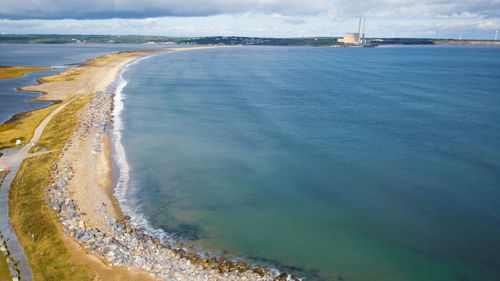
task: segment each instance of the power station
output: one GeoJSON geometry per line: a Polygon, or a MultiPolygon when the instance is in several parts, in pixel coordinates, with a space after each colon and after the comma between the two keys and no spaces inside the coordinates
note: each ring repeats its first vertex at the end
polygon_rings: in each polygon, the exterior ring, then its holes
{"type": "Polygon", "coordinates": [[[365,45],[366,43],[365,37],[366,17],[365,19],[364,17],[362,22],[362,18],[360,18],[359,21],[358,33],[346,33],[343,38],[336,40],[339,42],[343,43],[347,45],[365,45]]]}

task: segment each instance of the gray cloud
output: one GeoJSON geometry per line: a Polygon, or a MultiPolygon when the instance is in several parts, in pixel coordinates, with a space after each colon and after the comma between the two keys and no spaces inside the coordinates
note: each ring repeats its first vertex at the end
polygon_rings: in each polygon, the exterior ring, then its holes
{"type": "Polygon", "coordinates": [[[0,17],[10,19],[96,19],[119,18],[144,18],[170,16],[179,17],[202,16],[208,16],[224,14],[277,14],[290,17],[324,14],[329,14],[331,18],[340,19],[363,15],[378,18],[445,18],[449,17],[474,16],[484,18],[497,18],[500,14],[500,0],[423,0],[419,1],[407,0],[361,0],[357,1],[347,0],[218,0],[182,0],[84,0],[80,1],[64,0],[2,0],[0,7],[0,17]]]}

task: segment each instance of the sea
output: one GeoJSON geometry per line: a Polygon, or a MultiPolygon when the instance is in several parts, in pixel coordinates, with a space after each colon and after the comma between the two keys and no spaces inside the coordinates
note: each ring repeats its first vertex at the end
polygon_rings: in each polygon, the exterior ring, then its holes
{"type": "Polygon", "coordinates": [[[7,79],[0,79],[0,124],[4,123],[17,113],[25,112],[37,109],[51,105],[53,102],[28,102],[28,101],[41,95],[41,93],[33,92],[19,91],[18,88],[38,84],[37,79],[46,76],[54,75],[71,67],[75,67],[89,60],[105,54],[142,49],[148,49],[163,48],[166,46],[158,45],[130,44],[0,44],[0,66],[31,66],[50,67],[54,69],[43,71],[39,71],[27,73],[22,77],[7,79]]]}
{"type": "Polygon", "coordinates": [[[500,90],[500,47],[490,46],[400,46],[369,48],[257,47],[222,48],[168,52],[143,58],[125,67],[110,90],[116,93],[112,135],[116,180],[115,192],[125,213],[131,215],[134,223],[156,235],[179,240],[196,246],[199,251],[266,266],[309,280],[454,281],[500,281],[500,90]]]}

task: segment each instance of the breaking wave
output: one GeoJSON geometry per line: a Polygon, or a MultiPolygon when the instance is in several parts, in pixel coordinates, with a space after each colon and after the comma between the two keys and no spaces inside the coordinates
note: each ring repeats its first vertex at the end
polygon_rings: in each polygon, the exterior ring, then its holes
{"type": "Polygon", "coordinates": [[[129,222],[132,226],[137,228],[153,236],[162,239],[174,237],[160,229],[156,229],[151,226],[147,218],[142,214],[140,205],[136,197],[139,191],[139,187],[130,184],[130,168],[125,149],[122,143],[122,132],[124,128],[124,122],[121,115],[124,108],[124,101],[127,95],[122,91],[127,85],[128,81],[122,75],[128,71],[130,67],[146,58],[149,58],[155,55],[150,55],[136,60],[123,67],[114,83],[110,85],[109,92],[114,92],[113,126],[111,130],[111,138],[113,149],[112,159],[118,168],[118,172],[115,186],[113,192],[119,203],[123,213],[131,218],[129,222]]]}

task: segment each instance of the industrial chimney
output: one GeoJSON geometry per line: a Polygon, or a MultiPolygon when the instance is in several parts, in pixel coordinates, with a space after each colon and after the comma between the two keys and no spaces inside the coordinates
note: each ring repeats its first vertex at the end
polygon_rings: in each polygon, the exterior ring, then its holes
{"type": "Polygon", "coordinates": [[[357,39],[359,45],[361,42],[361,29],[362,19],[360,16],[359,23],[358,34],[357,39]]]}
{"type": "Polygon", "coordinates": [[[365,39],[365,35],[366,21],[366,16],[363,21],[363,30],[361,44],[365,45],[364,44],[366,43],[365,39]]]}

